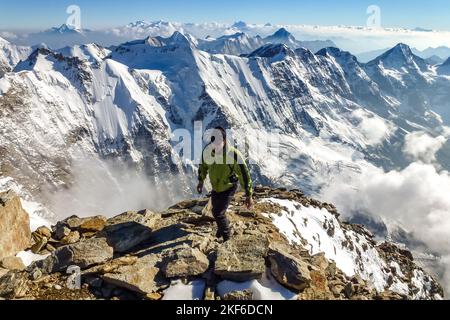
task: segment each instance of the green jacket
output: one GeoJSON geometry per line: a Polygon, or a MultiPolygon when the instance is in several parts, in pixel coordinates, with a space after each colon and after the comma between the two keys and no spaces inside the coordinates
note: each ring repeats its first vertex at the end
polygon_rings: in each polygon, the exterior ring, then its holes
{"type": "MultiPolygon", "coordinates": [[[[238,181],[233,182],[233,177],[236,177],[244,191],[245,189],[246,196],[252,196],[253,192],[251,177],[248,168],[244,159],[240,152],[234,148],[227,146],[223,153],[223,161],[218,163],[212,161],[206,162],[203,154],[199,170],[199,182],[203,183],[208,174],[212,185],[213,191],[218,192],[223,192],[229,190],[238,181]]],[[[210,154],[214,156],[214,151],[210,154]]]]}

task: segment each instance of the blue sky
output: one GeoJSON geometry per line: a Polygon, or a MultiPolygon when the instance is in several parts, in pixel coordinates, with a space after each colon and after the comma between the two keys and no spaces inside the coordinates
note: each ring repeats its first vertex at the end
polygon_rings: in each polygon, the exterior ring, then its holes
{"type": "Polygon", "coordinates": [[[66,8],[73,3],[81,7],[82,13],[82,22],[84,27],[93,29],[121,25],[138,20],[160,20],[184,22],[231,22],[242,20],[250,23],[301,24],[334,25],[340,24],[349,25],[365,25],[367,17],[366,8],[372,4],[380,6],[382,15],[382,25],[388,27],[403,27],[412,28],[419,27],[443,30],[450,30],[450,0],[408,0],[368,0],[264,0],[223,0],[217,1],[211,0],[90,0],[0,0],[0,30],[15,30],[44,29],[64,23],[67,19],[66,8]]]}

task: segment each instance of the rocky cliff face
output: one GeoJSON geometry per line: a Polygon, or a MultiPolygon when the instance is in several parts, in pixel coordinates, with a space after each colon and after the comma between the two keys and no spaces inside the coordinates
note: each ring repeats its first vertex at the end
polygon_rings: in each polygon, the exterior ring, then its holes
{"type": "Polygon", "coordinates": [[[59,222],[50,230],[44,226],[33,233],[31,251],[41,259],[24,268],[9,268],[22,270],[5,270],[7,264],[3,265],[0,281],[0,297],[11,299],[23,298],[28,299],[205,299],[243,300],[248,299],[354,299],[359,300],[382,299],[440,299],[444,296],[441,286],[414,263],[412,254],[389,243],[377,243],[363,226],[342,223],[334,206],[306,197],[301,191],[257,187],[255,191],[255,206],[251,211],[243,207],[243,194],[236,195],[228,213],[235,233],[229,242],[221,243],[214,237],[216,226],[210,212],[207,198],[185,201],[159,213],[149,211],[127,212],[109,219],[101,216],[82,218],[74,216],[59,222]],[[69,289],[69,283],[77,283],[77,279],[81,280],[77,289],[69,289]],[[75,266],[80,268],[79,274],[68,274],[75,266]]]}

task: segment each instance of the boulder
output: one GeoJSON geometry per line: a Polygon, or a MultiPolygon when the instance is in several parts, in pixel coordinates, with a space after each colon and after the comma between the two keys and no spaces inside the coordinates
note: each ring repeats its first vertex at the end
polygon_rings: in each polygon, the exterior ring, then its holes
{"type": "Polygon", "coordinates": [[[0,262],[0,267],[1,267],[8,270],[18,270],[20,271],[25,269],[26,268],[21,258],[13,256],[9,257],[7,257],[2,259],[0,262]]]}
{"type": "Polygon", "coordinates": [[[52,232],[48,227],[44,226],[40,227],[33,233],[40,235],[40,238],[45,237],[49,239],[52,237],[52,232]]]}
{"type": "Polygon", "coordinates": [[[107,238],[109,244],[113,247],[115,252],[121,253],[126,252],[135,247],[144,241],[148,240],[151,236],[152,230],[159,219],[161,219],[161,215],[152,212],[148,210],[137,212],[132,211],[124,213],[108,220],[107,223],[102,232],[99,233],[98,236],[107,238]]]}
{"type": "Polygon", "coordinates": [[[157,266],[161,259],[156,255],[148,255],[136,260],[134,264],[130,265],[125,265],[119,266],[110,272],[102,275],[103,280],[109,283],[135,292],[146,295],[156,292],[162,288],[168,286],[169,282],[162,277],[160,270],[157,266]]]}
{"type": "Polygon", "coordinates": [[[259,279],[266,270],[265,263],[265,256],[267,255],[268,239],[259,235],[243,235],[239,236],[236,236],[222,245],[217,252],[217,257],[214,270],[215,274],[220,276],[225,279],[241,282],[253,279],[259,279]]]}
{"type": "Polygon", "coordinates": [[[72,230],[74,230],[78,228],[83,222],[83,219],[77,216],[73,215],[73,216],[67,218],[62,221],[61,220],[61,224],[67,227],[72,230]]]}
{"type": "Polygon", "coordinates": [[[57,240],[60,240],[69,235],[70,232],[77,231],[82,234],[87,233],[95,233],[101,231],[107,223],[107,218],[101,215],[92,217],[82,218],[76,216],[72,216],[65,219],[57,223],[54,229],[54,235],[57,240]]]}
{"type": "Polygon", "coordinates": [[[164,273],[167,278],[176,278],[200,275],[204,273],[208,270],[209,265],[209,261],[205,254],[204,254],[199,250],[194,248],[186,247],[175,251],[168,255],[164,260],[164,273]]]}
{"type": "Polygon", "coordinates": [[[12,191],[9,191],[0,193],[0,259],[17,254],[17,253],[26,249],[30,246],[31,235],[29,215],[22,207],[20,198],[12,191]]]}
{"type": "Polygon", "coordinates": [[[305,262],[299,258],[295,257],[279,246],[272,245],[270,249],[268,256],[270,263],[271,274],[276,278],[279,283],[289,288],[298,291],[302,291],[311,284],[311,277],[308,263],[305,262]]]}
{"type": "Polygon", "coordinates": [[[98,232],[102,230],[104,230],[103,229],[107,223],[107,221],[106,217],[102,216],[94,216],[96,217],[87,218],[82,220],[82,222],[78,228],[81,233],[92,232],[98,232]]]}
{"type": "Polygon", "coordinates": [[[90,266],[103,263],[113,258],[113,248],[109,246],[105,238],[92,238],[73,244],[65,246],[59,248],[44,260],[36,262],[36,265],[41,268],[46,272],[49,273],[64,271],[70,266],[75,265],[83,269],[84,269],[90,266]]]}

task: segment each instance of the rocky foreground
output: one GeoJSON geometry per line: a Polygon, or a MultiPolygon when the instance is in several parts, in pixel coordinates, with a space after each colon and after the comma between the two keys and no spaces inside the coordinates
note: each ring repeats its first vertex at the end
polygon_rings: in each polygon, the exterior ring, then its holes
{"type": "Polygon", "coordinates": [[[339,221],[335,207],[306,197],[300,191],[257,187],[255,191],[255,206],[251,211],[243,207],[243,194],[237,194],[228,213],[235,233],[229,242],[221,243],[215,238],[216,226],[210,213],[207,198],[182,202],[163,212],[156,213],[148,210],[127,212],[109,219],[102,216],[83,218],[73,216],[57,223],[52,229],[41,227],[30,235],[25,226],[26,218],[18,198],[9,192],[0,195],[0,299],[34,299],[41,300],[64,299],[151,299],[204,299],[208,300],[292,299],[360,300],[383,299],[443,299],[442,287],[414,263],[412,254],[390,243],[376,243],[369,231],[358,225],[351,225],[339,221]],[[29,250],[37,260],[26,267],[21,259],[14,256],[19,250],[29,250]]]}

